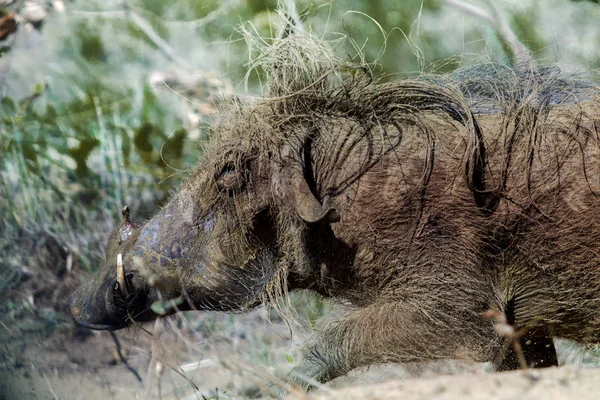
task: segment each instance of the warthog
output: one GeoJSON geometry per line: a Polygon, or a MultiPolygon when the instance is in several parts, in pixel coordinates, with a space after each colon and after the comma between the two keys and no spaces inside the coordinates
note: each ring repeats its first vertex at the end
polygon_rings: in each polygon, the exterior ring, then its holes
{"type": "MultiPolygon", "coordinates": [[[[93,329],[120,329],[134,321],[148,321],[156,318],[149,305],[161,299],[179,299],[177,310],[245,311],[295,290],[306,289],[347,305],[348,313],[326,326],[308,343],[305,360],[292,373],[324,383],[357,367],[382,362],[406,362],[446,358],[496,362],[506,346],[490,314],[500,316],[517,331],[527,364],[538,367],[557,364],[552,337],[568,338],[585,343],[600,343],[600,106],[597,88],[552,69],[520,71],[494,64],[472,67],[447,76],[427,77],[382,84],[373,83],[368,71],[341,63],[325,45],[304,34],[277,40],[263,56],[269,86],[265,96],[253,102],[231,101],[222,105],[199,165],[166,206],[143,226],[136,227],[125,212],[124,222],[109,237],[106,264],[96,279],[82,285],[72,296],[72,312],[76,322],[93,329]]],[[[496,363],[499,369],[518,368],[515,351],[509,349],[506,357],[496,363]]]]}

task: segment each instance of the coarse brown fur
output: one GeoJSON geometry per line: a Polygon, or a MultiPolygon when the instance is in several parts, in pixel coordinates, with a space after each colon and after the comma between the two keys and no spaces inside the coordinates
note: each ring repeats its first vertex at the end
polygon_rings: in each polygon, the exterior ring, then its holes
{"type": "Polygon", "coordinates": [[[372,83],[369,72],[342,64],[325,45],[308,35],[300,34],[276,41],[257,62],[266,69],[270,88],[264,97],[252,103],[234,102],[223,106],[201,163],[170,202],[158,215],[124,242],[111,244],[106,267],[98,279],[73,295],[75,319],[89,326],[103,329],[125,326],[123,312],[153,318],[131,306],[115,284],[114,257],[121,252],[139,304],[147,306],[160,297],[187,299],[180,309],[245,310],[298,289],[309,289],[347,304],[349,313],[324,328],[307,346],[306,360],[291,374],[308,388],[307,377],[322,383],[360,366],[382,362],[404,362],[445,358],[497,361],[502,342],[491,321],[482,315],[489,310],[499,311],[534,344],[539,339],[545,345],[524,353],[532,365],[552,365],[551,337],[564,337],[584,343],[600,343],[600,135],[599,89],[553,69],[518,71],[492,63],[440,77],[425,77],[380,85],[372,83]]]}

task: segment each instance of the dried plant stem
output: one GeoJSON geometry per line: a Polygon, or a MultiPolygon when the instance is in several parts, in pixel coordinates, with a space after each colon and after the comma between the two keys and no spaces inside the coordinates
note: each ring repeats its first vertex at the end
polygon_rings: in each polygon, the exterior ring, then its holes
{"type": "Polygon", "coordinates": [[[520,366],[523,370],[527,370],[528,366],[521,344],[519,340],[529,331],[529,327],[525,326],[515,331],[514,326],[509,323],[508,322],[505,315],[497,310],[489,310],[483,314],[484,317],[489,318],[495,321],[495,329],[498,334],[505,339],[505,342],[501,352],[500,351],[499,358],[495,362],[497,365],[506,356],[506,352],[511,345],[513,349],[520,366]]]}
{"type": "Polygon", "coordinates": [[[519,341],[519,337],[522,336],[517,334],[512,339],[512,346],[518,361],[520,365],[523,370],[527,370],[528,369],[528,365],[522,349],[522,347],[519,341]]]}
{"type": "Polygon", "coordinates": [[[157,376],[155,372],[156,370],[156,364],[160,357],[160,351],[158,342],[162,332],[162,319],[158,318],[155,322],[153,335],[151,343],[151,359],[148,367],[146,383],[146,390],[144,398],[149,398],[153,382],[153,378],[157,376]]]}
{"type": "Polygon", "coordinates": [[[59,400],[58,396],[56,394],[53,390],[49,381],[45,374],[43,374],[43,378],[44,377],[46,381],[50,391],[53,396],[56,400],[59,400]]]}
{"type": "Polygon", "coordinates": [[[136,378],[139,382],[142,382],[142,379],[136,370],[131,366],[129,364],[123,354],[122,354],[120,342],[113,331],[108,331],[115,343],[118,355],[121,361],[126,367],[126,368],[134,374],[136,378]]]}

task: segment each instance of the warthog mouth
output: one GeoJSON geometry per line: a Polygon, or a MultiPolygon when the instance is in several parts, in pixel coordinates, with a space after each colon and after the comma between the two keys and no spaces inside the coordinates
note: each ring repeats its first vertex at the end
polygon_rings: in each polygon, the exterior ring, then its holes
{"type": "MultiPolygon", "coordinates": [[[[74,318],[75,322],[79,325],[88,329],[95,330],[116,330],[124,328],[128,326],[127,324],[119,325],[110,325],[106,324],[102,325],[95,324],[91,324],[74,318]]],[[[72,313],[75,314],[76,310],[75,308],[72,308],[72,313]]]]}
{"type": "Polygon", "coordinates": [[[76,323],[84,327],[95,330],[117,330],[128,326],[135,322],[144,322],[157,318],[150,308],[151,301],[148,289],[134,289],[131,283],[134,275],[128,274],[124,276],[118,276],[116,280],[105,279],[98,290],[94,280],[81,285],[71,297],[71,313],[76,323]]]}

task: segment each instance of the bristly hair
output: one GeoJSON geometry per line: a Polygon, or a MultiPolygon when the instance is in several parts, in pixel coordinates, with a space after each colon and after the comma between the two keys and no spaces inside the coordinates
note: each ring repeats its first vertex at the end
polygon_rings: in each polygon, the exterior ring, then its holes
{"type": "MultiPolygon", "coordinates": [[[[338,57],[330,45],[312,34],[299,31],[282,39],[273,39],[270,46],[247,33],[247,39],[253,54],[259,53],[250,63],[250,70],[261,68],[266,79],[264,96],[256,105],[250,106],[266,127],[263,139],[267,142],[284,138],[289,141],[289,135],[301,131],[319,132],[316,127],[329,117],[347,117],[359,122],[368,132],[374,127],[407,123],[419,127],[418,131],[429,137],[432,152],[436,134],[430,131],[424,116],[427,112],[442,114],[466,127],[467,146],[464,157],[466,177],[480,207],[493,209],[503,187],[489,187],[485,182],[486,148],[475,116],[481,114],[497,114],[513,120],[518,117],[520,123],[528,123],[522,119],[527,114],[534,119],[547,114],[549,107],[561,104],[574,104],[594,99],[598,93],[597,87],[576,76],[568,76],[557,67],[542,67],[537,69],[519,70],[494,62],[462,68],[448,75],[424,75],[418,78],[380,85],[375,84],[370,69],[363,65],[352,65],[338,57]]],[[[423,177],[428,177],[432,165],[424,165],[423,177]]],[[[535,136],[537,132],[531,131],[529,135],[535,136]]]]}

